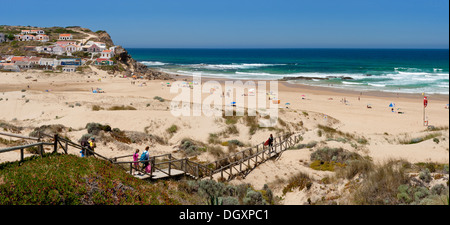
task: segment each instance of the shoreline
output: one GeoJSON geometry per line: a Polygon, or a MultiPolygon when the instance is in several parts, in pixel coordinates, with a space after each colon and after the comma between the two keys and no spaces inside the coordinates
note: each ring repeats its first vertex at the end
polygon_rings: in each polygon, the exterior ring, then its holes
{"type": "MultiPolygon", "coordinates": [[[[368,91],[364,92],[356,90],[331,87],[314,86],[310,85],[289,83],[288,81],[280,81],[276,80],[281,86],[279,84],[279,90],[284,91],[295,92],[299,92],[300,89],[307,93],[319,95],[332,95],[330,96],[338,95],[344,97],[351,97],[366,96],[380,98],[391,99],[393,98],[412,101],[415,100],[422,100],[424,95],[417,93],[399,93],[379,91],[368,91]]],[[[202,77],[202,81],[216,81],[220,82],[229,81],[243,81],[244,83],[247,81],[251,81],[255,82],[260,81],[272,81],[274,80],[238,79],[232,79],[208,77],[202,77]]],[[[428,99],[430,100],[449,103],[450,95],[436,94],[427,94],[428,99]]],[[[172,74],[170,74],[170,77],[177,80],[193,80],[192,76],[172,74]]]]}

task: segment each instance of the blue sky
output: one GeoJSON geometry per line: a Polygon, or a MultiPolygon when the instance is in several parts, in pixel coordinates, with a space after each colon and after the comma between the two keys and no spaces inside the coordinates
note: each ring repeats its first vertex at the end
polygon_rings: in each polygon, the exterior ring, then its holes
{"type": "Polygon", "coordinates": [[[112,37],[116,44],[126,47],[175,48],[445,48],[449,49],[449,0],[282,0],[155,0],[139,1],[131,0],[87,1],[83,0],[73,1],[48,1],[24,0],[14,3],[8,0],[0,0],[0,25],[63,26],[79,25],[93,30],[106,30],[112,37]],[[9,10],[1,10],[5,5],[9,10]]]}

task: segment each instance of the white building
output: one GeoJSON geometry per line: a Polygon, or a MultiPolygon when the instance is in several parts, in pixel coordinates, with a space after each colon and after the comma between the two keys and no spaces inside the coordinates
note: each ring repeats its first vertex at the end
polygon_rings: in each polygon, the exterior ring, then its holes
{"type": "Polygon", "coordinates": [[[15,38],[20,41],[30,41],[35,40],[35,36],[26,34],[24,35],[15,35],[15,38]]]}
{"type": "Polygon", "coordinates": [[[81,46],[76,45],[72,44],[65,46],[65,51],[68,52],[72,53],[75,52],[80,51],[82,50],[81,46]]]}
{"type": "Polygon", "coordinates": [[[85,46],[89,46],[89,47],[95,44],[95,45],[101,49],[102,50],[106,50],[107,48],[106,44],[102,42],[100,42],[88,41],[85,45],[85,46]]]}
{"type": "Polygon", "coordinates": [[[59,36],[59,40],[72,40],[73,38],[72,34],[60,34],[59,36]]]}
{"type": "Polygon", "coordinates": [[[60,46],[61,45],[57,45],[52,47],[52,51],[50,51],[54,54],[56,54],[60,55],[64,53],[65,51],[64,47],[60,46]]]}
{"type": "Polygon", "coordinates": [[[37,36],[36,34],[35,40],[43,42],[48,42],[49,40],[49,36],[44,34],[38,34],[37,36]]]}
{"type": "Polygon", "coordinates": [[[101,56],[100,58],[110,59],[111,58],[114,56],[114,52],[111,50],[104,50],[101,52],[101,56]]]}
{"type": "Polygon", "coordinates": [[[21,34],[44,34],[46,33],[42,30],[21,30],[21,34]]]}
{"type": "Polygon", "coordinates": [[[57,59],[49,58],[41,58],[39,62],[39,65],[44,66],[53,67],[58,65],[58,61],[57,59]]]}

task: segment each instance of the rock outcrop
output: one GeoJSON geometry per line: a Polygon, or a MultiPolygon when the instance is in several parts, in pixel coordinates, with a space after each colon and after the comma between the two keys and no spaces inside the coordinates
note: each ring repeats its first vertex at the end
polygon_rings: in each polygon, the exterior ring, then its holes
{"type": "Polygon", "coordinates": [[[116,58],[118,63],[126,70],[125,75],[130,76],[130,75],[143,76],[148,79],[153,80],[161,79],[162,80],[172,80],[171,76],[169,74],[151,69],[144,65],[145,64],[140,63],[131,57],[127,51],[123,47],[119,46],[115,49],[116,58]]]}

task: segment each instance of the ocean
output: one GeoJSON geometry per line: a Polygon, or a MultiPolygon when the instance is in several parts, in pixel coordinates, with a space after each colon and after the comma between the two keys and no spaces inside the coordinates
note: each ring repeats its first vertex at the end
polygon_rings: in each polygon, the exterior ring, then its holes
{"type": "Polygon", "coordinates": [[[133,58],[149,67],[155,68],[168,73],[184,75],[200,75],[204,77],[243,79],[274,80],[288,78],[288,82],[317,86],[340,88],[362,91],[379,91],[408,93],[449,94],[449,49],[443,49],[160,49],[128,48],[126,49],[133,58]]]}

